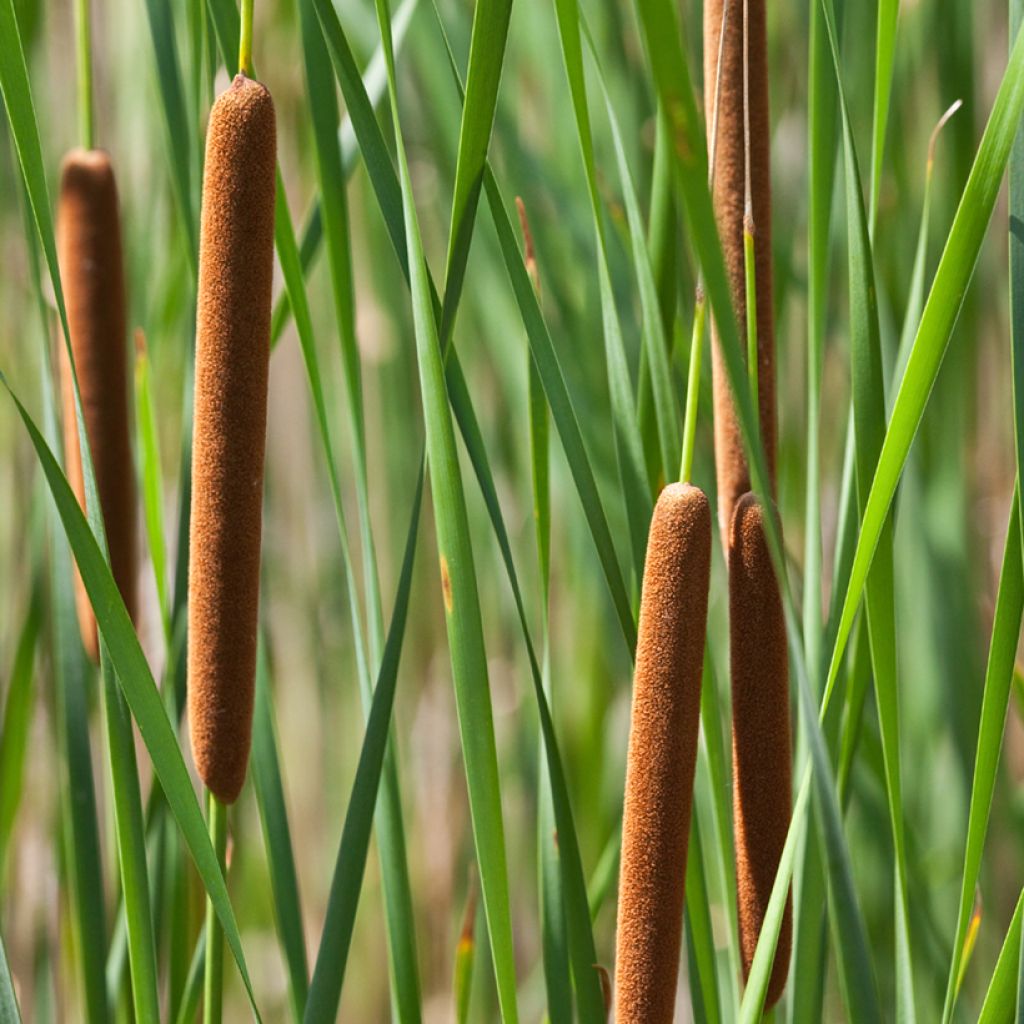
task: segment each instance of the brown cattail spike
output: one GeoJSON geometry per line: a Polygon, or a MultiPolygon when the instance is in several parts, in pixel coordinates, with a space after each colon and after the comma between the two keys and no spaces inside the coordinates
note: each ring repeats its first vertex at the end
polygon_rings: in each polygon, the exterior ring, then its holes
{"type": "MultiPolygon", "coordinates": [[[[58,244],[62,286],[65,295],[70,336],[114,579],[130,615],[134,618],[136,607],[136,515],[134,471],[130,440],[124,273],[117,189],[109,156],[100,150],[72,150],[62,164],[58,216],[58,244]]],[[[84,477],[75,410],[73,379],[64,344],[60,348],[66,466],[69,481],[83,509],[85,505],[84,477]]],[[[97,625],[88,596],[76,569],[76,604],[83,643],[92,661],[98,661],[97,625]]]]}
{"type": "MultiPolygon", "coordinates": [[[[737,503],[731,526],[729,552],[729,598],[733,723],[734,823],[738,912],[744,979],[749,973],[791,819],[791,750],[786,629],[780,595],[765,533],[763,512],[753,493],[746,493],[737,503]]],[[[781,996],[788,971],[791,942],[791,909],[788,899],[766,999],[768,1008],[781,996]]]]}
{"type": "Polygon", "coordinates": [[[264,86],[239,74],[212,107],[208,129],[202,208],[198,294],[190,555],[188,683],[191,742],[197,770],[206,785],[223,804],[235,801],[244,782],[250,747],[256,653],[273,254],[276,151],[275,115],[271,96],[264,86]]]}
{"type": "Polygon", "coordinates": [[[663,490],[655,507],[649,535],[640,613],[625,794],[616,958],[615,1020],[620,1024],[670,1024],[673,1016],[680,949],[686,861],[698,734],[711,553],[711,512],[704,492],[688,484],[672,484],[663,490]]]}
{"type": "MultiPolygon", "coordinates": [[[[704,86],[706,117],[710,146],[717,94],[717,136],[713,158],[714,175],[712,185],[716,217],[724,252],[741,338],[746,336],[746,293],[743,237],[746,181],[745,127],[749,126],[749,165],[756,279],[759,424],[773,487],[775,478],[776,424],[774,346],[772,295],[769,122],[764,0],[704,0],[704,86]],[[744,110],[744,14],[750,19],[747,28],[749,112],[744,110]],[[720,49],[722,54],[720,74],[718,64],[720,49]]],[[[716,329],[712,326],[712,357],[719,526],[724,543],[736,501],[752,487],[734,404],[716,329]]]]}

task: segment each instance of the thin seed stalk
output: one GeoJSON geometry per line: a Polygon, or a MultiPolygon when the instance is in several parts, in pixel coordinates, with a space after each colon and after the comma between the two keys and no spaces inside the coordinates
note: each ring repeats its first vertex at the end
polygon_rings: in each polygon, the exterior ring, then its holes
{"type": "MultiPolygon", "coordinates": [[[[756,293],[756,268],[753,221],[749,215],[744,219],[744,231],[743,236],[746,310],[757,310],[756,293]]],[[[758,373],[758,329],[756,316],[750,315],[747,319],[747,367],[751,398],[755,408],[759,408],[758,373]]]]}
{"type": "Polygon", "coordinates": [[[94,111],[92,81],[92,56],[90,10],[89,0],[74,0],[77,71],[77,100],[80,143],[83,149],[92,150],[94,141],[94,111]]]}
{"type": "MultiPolygon", "coordinates": [[[[211,900],[206,898],[206,933],[207,937],[204,973],[204,1003],[203,1018],[204,1024],[222,1024],[224,937],[211,900]]],[[[208,823],[210,837],[222,872],[226,873],[227,819],[227,808],[210,792],[208,798],[208,823]]]]}
{"type": "Polygon", "coordinates": [[[680,481],[688,484],[691,479],[695,440],[702,358],[706,325],[706,299],[702,288],[698,286],[694,310],[694,318],[688,374],[687,389],[680,481]]]}

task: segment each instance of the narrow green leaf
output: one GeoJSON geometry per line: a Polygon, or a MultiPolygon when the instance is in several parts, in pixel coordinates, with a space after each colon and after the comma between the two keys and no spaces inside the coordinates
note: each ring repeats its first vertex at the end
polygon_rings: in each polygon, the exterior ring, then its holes
{"type": "Polygon", "coordinates": [[[864,513],[845,595],[826,685],[826,703],[834,685],[871,564],[904,465],[956,321],[1000,187],[1012,143],[1024,106],[1024,33],[1018,35],[932,285],[905,374],[899,389],[864,513]]]}
{"type": "MultiPolygon", "coordinates": [[[[632,611],[595,480],[561,370],[506,213],[502,209],[507,230],[501,250],[522,310],[524,301],[531,302],[534,308],[524,315],[532,350],[580,497],[626,642],[631,650],[635,647],[635,626],[632,611]]],[[[398,181],[343,30],[334,9],[324,0],[314,0],[335,70],[347,104],[377,199],[403,272],[408,279],[409,271],[398,181]]],[[[491,482],[481,475],[485,453],[479,450],[468,390],[454,351],[446,352],[450,397],[501,542],[495,511],[499,511],[491,482]]],[[[435,316],[439,321],[439,304],[434,301],[435,316]]],[[[492,210],[496,201],[488,188],[492,210]]]]}
{"type": "Polygon", "coordinates": [[[138,427],[144,519],[150,556],[152,563],[165,641],[169,652],[173,642],[171,622],[170,597],[168,593],[163,508],[163,493],[156,410],[152,390],[150,363],[144,336],[139,332],[136,337],[136,371],[135,375],[136,417],[138,427]]]}
{"type": "Polygon", "coordinates": [[[308,993],[308,970],[299,891],[280,769],[265,644],[261,638],[258,654],[252,752],[252,772],[274,898],[275,917],[288,972],[290,997],[295,1021],[302,1019],[308,993]]]}
{"type": "Polygon", "coordinates": [[[0,1024],[21,1024],[21,1017],[5,948],[2,937],[0,937],[0,1024]]]}
{"type": "Polygon", "coordinates": [[[1018,901],[994,970],[993,975],[978,1020],[978,1024],[1004,1024],[1015,1019],[1017,1004],[1017,989],[1018,967],[1021,946],[1022,914],[1024,910],[1024,892],[1018,901]]]}
{"type": "Polygon", "coordinates": [[[368,719],[337,856],[323,929],[303,1020],[309,1024],[329,1024],[336,1019],[369,843],[380,778],[383,767],[407,613],[424,479],[421,472],[417,483],[401,572],[389,630],[368,719]]]}
{"type": "Polygon", "coordinates": [[[634,268],[638,282],[642,316],[642,338],[650,374],[662,463],[662,479],[670,481],[679,462],[680,443],[679,418],[669,358],[669,346],[662,315],[662,301],[659,297],[651,257],[645,242],[642,220],[634,182],[629,168],[621,132],[589,26],[584,19],[583,28],[597,73],[609,118],[632,244],[634,268]]]}
{"type": "Polygon", "coordinates": [[[1017,647],[1024,607],[1024,571],[1022,559],[1019,492],[1015,486],[1011,508],[997,595],[985,680],[974,769],[955,938],[950,964],[943,1016],[944,1021],[952,1020],[956,981],[960,973],[964,945],[976,891],[998,769],[1017,647]]]}
{"type": "Polygon", "coordinates": [[[193,273],[197,271],[198,249],[198,227],[192,185],[192,153],[195,145],[185,102],[184,90],[177,50],[173,7],[169,0],[146,0],[145,4],[156,69],[176,202],[184,230],[187,253],[193,273]]]}
{"type": "Polygon", "coordinates": [[[191,852],[207,892],[211,897],[246,987],[255,1014],[256,1009],[237,926],[219,867],[173,730],[108,565],[54,456],[32,419],[1,373],[0,380],[8,390],[37,453],[95,613],[100,634],[107,648],[120,685],[150,755],[154,770],[191,852]]]}
{"type": "Polygon", "coordinates": [[[607,372],[619,473],[629,527],[634,572],[640,572],[643,565],[652,506],[650,491],[646,482],[645,464],[639,422],[623,339],[612,287],[602,206],[598,189],[591,124],[583,68],[578,0],[555,0],[558,30],[564,64],[569,84],[579,144],[583,161],[597,253],[597,265],[607,372]]]}
{"type": "MultiPolygon", "coordinates": [[[[842,82],[835,17],[830,0],[825,0],[824,7],[838,90],[842,129],[847,201],[851,371],[853,401],[858,506],[863,517],[868,492],[885,434],[885,387],[869,221],[864,207],[859,164],[842,82]]],[[[900,758],[898,684],[892,528],[891,516],[883,529],[873,566],[867,580],[866,608],[877,705],[882,738],[887,797],[895,854],[895,897],[897,1020],[910,1024],[916,1019],[908,919],[909,915],[900,758]]],[[[852,1005],[847,1008],[854,1017],[859,1016],[852,1005]]],[[[849,996],[857,997],[847,986],[849,996]]]]}
{"type": "Polygon", "coordinates": [[[38,584],[33,583],[25,620],[20,631],[13,661],[8,678],[0,737],[0,877],[2,877],[15,817],[20,803],[29,729],[33,704],[33,670],[42,617],[41,597],[38,584]]]}
{"type": "Polygon", "coordinates": [[[438,334],[443,340],[451,334],[461,292],[480,193],[489,140],[493,122],[512,6],[511,0],[478,0],[474,12],[465,97],[462,114],[446,268],[444,304],[438,334]]]}
{"type": "Polygon", "coordinates": [[[502,1020],[512,1024],[518,1019],[514,959],[503,822],[485,645],[467,513],[441,353],[401,128],[386,0],[379,0],[377,7],[387,64],[404,214],[417,352],[443,599],[474,838],[502,1020]]]}
{"type": "Polygon", "coordinates": [[[875,58],[875,76],[872,133],[872,151],[869,226],[873,238],[877,217],[886,132],[888,120],[895,62],[895,47],[899,10],[899,0],[878,0],[875,58]]]}

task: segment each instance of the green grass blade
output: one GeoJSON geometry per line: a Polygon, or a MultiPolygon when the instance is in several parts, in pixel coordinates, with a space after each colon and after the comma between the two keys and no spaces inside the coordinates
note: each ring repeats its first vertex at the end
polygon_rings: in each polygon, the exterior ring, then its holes
{"type": "Polygon", "coordinates": [[[28,611],[19,634],[5,695],[0,742],[0,879],[4,876],[4,868],[15,818],[21,799],[28,734],[33,706],[33,671],[42,618],[42,605],[39,585],[33,582],[28,611]]]}
{"type": "Polygon", "coordinates": [[[946,1022],[952,1019],[956,981],[960,974],[964,944],[981,867],[981,861],[996,781],[1024,603],[1024,570],[1022,560],[1019,493],[1015,487],[999,582],[985,681],[974,770],[955,937],[950,963],[943,1018],[946,1022]]]}
{"type": "Polygon", "coordinates": [[[139,1020],[159,1020],[158,974],[151,907],[145,836],[131,718],[105,647],[105,637],[101,637],[101,674],[102,699],[109,755],[109,764],[120,877],[127,923],[128,959],[134,1010],[139,1020]]]}
{"type": "Polygon", "coordinates": [[[300,1021],[304,1012],[308,991],[308,969],[298,884],[281,775],[265,644],[261,639],[258,655],[252,753],[252,772],[274,898],[275,918],[288,972],[290,997],[295,1020],[300,1021]]]}
{"type": "Polygon", "coordinates": [[[512,1024],[517,1020],[516,986],[503,821],[485,646],[467,513],[437,329],[400,123],[388,13],[385,0],[377,5],[389,74],[389,84],[403,204],[420,385],[423,407],[442,592],[475,845],[502,1020],[512,1024]]]}
{"type": "Polygon", "coordinates": [[[21,1024],[21,1016],[5,948],[2,937],[0,937],[0,1024],[21,1024]]]}
{"type": "Polygon", "coordinates": [[[704,855],[699,815],[692,815],[691,820],[689,847],[686,869],[685,919],[688,958],[691,965],[690,981],[695,1011],[698,998],[702,1009],[702,1019],[712,1024],[722,1020],[715,960],[715,946],[704,865],[704,855]]]}
{"type": "Polygon", "coordinates": [[[1018,35],[932,285],[905,374],[898,393],[864,513],[843,603],[826,686],[826,700],[834,684],[877,544],[904,465],[956,321],[999,190],[1011,146],[1024,106],[1024,33],[1018,35]]]}
{"type": "MultiPolygon", "coordinates": [[[[305,220],[300,246],[300,256],[303,273],[308,271],[323,241],[323,212],[319,196],[312,204],[305,220]]],[[[378,48],[367,65],[362,77],[364,91],[369,101],[371,111],[378,107],[386,91],[386,76],[384,70],[382,49],[378,48]]],[[[349,115],[346,111],[338,133],[344,179],[348,181],[357,165],[360,154],[359,144],[349,115]]],[[[401,50],[413,15],[418,7],[419,0],[403,0],[392,20],[396,53],[401,50]]],[[[291,315],[290,303],[285,289],[279,297],[273,310],[271,332],[271,347],[275,347],[291,315]]]]}
{"type": "Polygon", "coordinates": [[[206,957],[206,931],[201,929],[189,968],[184,989],[175,1024],[194,1024],[202,997],[204,968],[206,957]]]}
{"type": "MultiPolygon", "coordinates": [[[[547,997],[547,1015],[551,1024],[572,1024],[573,1012],[570,958],[557,827],[551,786],[546,752],[542,744],[539,757],[541,780],[538,793],[537,829],[542,957],[547,997]]],[[[549,414],[542,382],[527,349],[527,379],[529,422],[528,435],[536,548],[541,588],[542,660],[542,687],[551,710],[553,699],[549,634],[551,513],[550,490],[549,414]]],[[[541,292],[536,258],[524,204],[517,199],[523,239],[525,264],[539,301],[541,292]]]]}
{"type": "Polygon", "coordinates": [[[993,975],[978,1020],[978,1024],[1002,1024],[1015,1019],[1017,1004],[1018,963],[1020,956],[1022,924],[1022,912],[1024,908],[1024,892],[1018,901],[994,970],[993,975]]]}
{"type": "MultiPolygon", "coordinates": [[[[842,83],[837,34],[830,0],[824,3],[840,103],[847,200],[847,223],[851,337],[850,341],[853,394],[857,495],[862,517],[885,432],[885,389],[874,271],[868,218],[865,210],[855,143],[842,83]]],[[[882,738],[887,796],[895,856],[895,896],[897,1020],[910,1024],[916,1019],[908,919],[909,915],[900,758],[898,683],[892,525],[891,517],[883,528],[873,565],[867,580],[866,609],[877,704],[882,738]]]]}
{"type": "Polygon", "coordinates": [[[563,371],[517,244],[510,217],[493,175],[488,171],[485,175],[485,186],[505,265],[528,337],[533,360],[543,384],[550,410],[601,562],[623,635],[631,652],[636,648],[636,626],[610,530],[584,443],[577,416],[566,385],[563,371]]]}
{"type": "MultiPolygon", "coordinates": [[[[1009,160],[1009,251],[1011,360],[1013,385],[1014,435],[1018,482],[1024,462],[1024,132],[1018,129],[1012,144],[1009,160]]],[[[1016,38],[1024,19],[1024,0],[1010,0],[1009,15],[1011,38],[1016,38]]]]}
{"type": "Polygon", "coordinates": [[[669,346],[662,314],[662,300],[659,296],[651,258],[646,242],[637,194],[626,156],[622,135],[589,26],[584,20],[583,26],[606,104],[631,237],[634,267],[637,279],[642,313],[642,341],[647,359],[654,403],[662,466],[662,478],[667,481],[672,479],[680,458],[679,414],[673,385],[669,355],[669,346]]]}
{"type": "Polygon", "coordinates": [[[165,641],[169,653],[173,642],[170,601],[167,580],[167,564],[163,512],[163,493],[156,410],[153,393],[149,358],[144,338],[140,333],[137,337],[136,370],[135,377],[136,415],[139,443],[144,519],[165,641]]]}
{"type": "MultiPolygon", "coordinates": [[[[832,209],[836,162],[836,83],[820,0],[809,0],[808,81],[807,370],[806,388],[807,414],[804,524],[803,609],[804,653],[814,692],[819,695],[822,686],[823,660],[821,468],[821,397],[827,319],[832,209]]],[[[796,978],[823,979],[819,982],[791,986],[787,1010],[789,1024],[811,1024],[820,1018],[823,1004],[827,946],[823,914],[826,878],[815,824],[805,831],[798,856],[793,893],[793,937],[791,974],[796,978]]]]}
{"type": "Polygon", "coordinates": [[[347,811],[330,891],[323,929],[303,1020],[309,1024],[328,1024],[336,1019],[370,837],[374,809],[383,765],[407,615],[423,486],[422,472],[417,483],[401,572],[389,630],[347,811]]]}
{"type": "Polygon", "coordinates": [[[633,388],[612,286],[603,211],[598,187],[591,125],[583,66],[578,0],[555,0],[558,30],[564,66],[569,84],[578,140],[583,161],[597,253],[597,266],[607,373],[620,478],[629,528],[634,572],[640,573],[642,569],[652,506],[650,491],[646,481],[645,461],[633,388]]]}
{"type": "Polygon", "coordinates": [[[869,221],[870,231],[873,238],[877,216],[886,133],[890,107],[895,58],[895,48],[899,10],[899,0],[879,0],[877,16],[874,95],[872,129],[872,160],[871,164],[869,221]]]}
{"type": "MultiPolygon", "coordinates": [[[[631,650],[635,647],[635,623],[609,528],[563,374],[541,314],[509,221],[496,186],[487,188],[493,216],[495,209],[495,195],[502,210],[499,232],[504,260],[523,314],[533,354],[571,470],[586,515],[624,637],[631,650]]],[[[408,280],[409,270],[398,181],[343,30],[335,12],[325,0],[314,0],[339,84],[342,88],[376,196],[402,269],[408,280]]],[[[468,393],[454,350],[447,355],[450,396],[489,506],[497,499],[487,480],[480,477],[483,453],[479,451],[472,427],[468,393]]],[[[434,301],[435,315],[439,319],[439,305],[434,301]]]]}
{"type": "Polygon", "coordinates": [[[440,338],[445,339],[451,334],[461,293],[494,117],[512,6],[511,0],[478,0],[474,12],[465,97],[462,113],[446,267],[444,304],[438,332],[440,338]]]}
{"type": "Polygon", "coordinates": [[[175,197],[184,230],[188,257],[193,273],[197,271],[198,249],[198,224],[192,181],[193,152],[195,145],[194,137],[186,107],[185,94],[177,51],[173,7],[169,0],[146,0],[145,6],[155,62],[156,74],[160,95],[175,197]]]}
{"type": "Polygon", "coordinates": [[[211,897],[256,1013],[254,998],[237,927],[224,882],[177,741],[110,569],[52,452],[31,417],[1,374],[0,380],[8,390],[36,451],[92,604],[102,640],[106,646],[119,683],[148,750],[157,777],[187,843],[205,887],[211,897]]]}

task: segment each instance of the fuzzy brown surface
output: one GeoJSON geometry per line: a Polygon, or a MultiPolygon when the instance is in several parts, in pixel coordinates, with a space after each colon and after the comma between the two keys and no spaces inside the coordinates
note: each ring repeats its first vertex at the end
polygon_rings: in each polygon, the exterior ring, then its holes
{"type": "Polygon", "coordinates": [[[225,804],[235,801],[245,780],[251,737],[257,632],[273,255],[276,149],[275,115],[270,93],[261,85],[239,75],[213,106],[208,127],[202,210],[198,291],[189,590],[188,702],[192,749],[197,769],[206,786],[225,804]]]}
{"type": "Polygon", "coordinates": [[[616,952],[615,1019],[620,1024],[670,1024],[673,1018],[680,951],[686,865],[700,709],[700,696],[709,587],[712,517],[704,492],[690,485],[672,484],[663,490],[656,505],[650,529],[642,592],[626,779],[616,952]]]}
{"type": "MultiPolygon", "coordinates": [[[[57,221],[58,255],[71,341],[114,579],[131,617],[136,615],[137,559],[136,492],[130,437],[124,271],[117,188],[109,156],[101,151],[75,149],[67,154],[62,164],[57,221]]],[[[83,510],[86,506],[82,459],[77,430],[72,373],[64,344],[59,343],[66,469],[69,482],[83,510]]],[[[97,626],[91,604],[76,566],[75,575],[76,606],[82,640],[90,659],[98,661],[97,626]]]]}
{"type": "MultiPolygon", "coordinates": [[[[764,530],[763,512],[754,495],[747,492],[737,503],[730,531],[729,564],[729,597],[733,732],[734,822],[738,913],[744,980],[748,976],[788,831],[791,814],[791,746],[787,640],[782,604],[764,530]]],[[[791,906],[788,898],[766,1000],[767,1008],[778,1001],[787,980],[791,943],[791,906]]]]}
{"type": "MultiPolygon", "coordinates": [[[[709,151],[710,155],[723,8],[728,1],[728,14],[722,63],[713,189],[714,205],[744,352],[746,348],[746,295],[743,232],[745,192],[743,49],[744,4],[739,0],[704,0],[704,92],[709,151]]],[[[747,0],[749,15],[749,79],[751,158],[751,187],[754,224],[758,342],[758,388],[760,429],[774,491],[776,451],[776,411],[771,246],[770,134],[764,0],[747,0]]],[[[717,330],[712,322],[712,359],[719,526],[724,545],[737,499],[752,487],[717,330]]]]}

